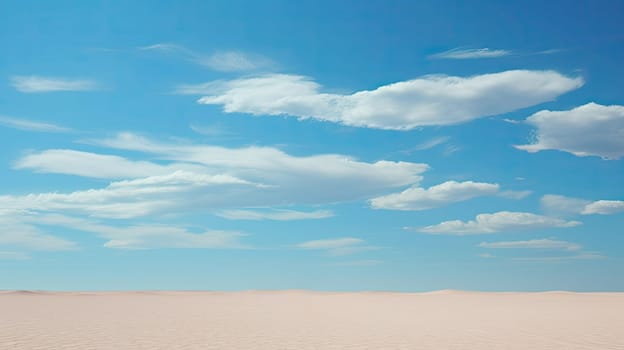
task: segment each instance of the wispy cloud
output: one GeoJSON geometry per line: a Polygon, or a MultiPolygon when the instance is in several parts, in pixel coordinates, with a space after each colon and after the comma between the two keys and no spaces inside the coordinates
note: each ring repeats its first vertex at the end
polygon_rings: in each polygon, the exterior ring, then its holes
{"type": "Polygon", "coordinates": [[[32,257],[28,254],[22,252],[4,251],[0,251],[0,260],[27,260],[31,258],[32,257]]]}
{"type": "Polygon", "coordinates": [[[581,245],[565,241],[548,239],[533,239],[535,240],[515,241],[487,242],[481,242],[478,246],[483,248],[500,249],[543,249],[560,250],[577,251],[583,248],[581,245]]]}
{"type": "Polygon", "coordinates": [[[517,261],[536,262],[560,262],[580,260],[591,260],[606,259],[606,256],[598,252],[582,252],[577,254],[572,255],[554,256],[526,257],[519,257],[513,258],[511,259],[517,261]]]}
{"type": "Polygon", "coordinates": [[[76,243],[50,234],[41,229],[35,220],[25,220],[25,218],[32,218],[32,214],[26,211],[5,209],[0,209],[0,227],[3,227],[0,231],[0,246],[17,247],[31,251],[61,251],[74,250],[79,247],[76,243]]]}
{"type": "MultiPolygon", "coordinates": [[[[23,228],[14,234],[8,232],[0,233],[0,244],[8,245],[12,243],[33,250],[64,250],[75,249],[75,244],[43,233],[43,228],[63,228],[92,233],[106,240],[103,246],[108,248],[123,249],[149,249],[172,248],[201,249],[242,249],[250,248],[239,240],[246,235],[236,231],[192,229],[182,226],[155,224],[127,224],[121,225],[105,224],[92,218],[87,219],[59,214],[53,214],[30,212],[14,212],[8,219],[13,226],[23,228]],[[13,238],[15,242],[7,241],[7,238],[13,238]],[[30,240],[26,236],[30,235],[30,240]]],[[[0,223],[5,224],[2,219],[0,215],[0,223]]]]}
{"type": "Polygon", "coordinates": [[[574,198],[558,195],[546,194],[541,199],[541,205],[545,211],[560,214],[573,214],[592,215],[596,214],[603,215],[610,215],[624,212],[624,201],[620,200],[601,200],[593,201],[582,199],[574,198]]]}
{"type": "Polygon", "coordinates": [[[426,189],[418,187],[411,187],[399,193],[394,193],[374,198],[370,202],[371,207],[375,209],[400,210],[424,210],[439,207],[453,203],[464,201],[477,197],[497,194],[499,190],[499,184],[483,183],[468,181],[464,182],[448,181],[441,184],[430,187],[426,189]]]}
{"type": "Polygon", "coordinates": [[[524,230],[546,228],[564,228],[577,226],[582,223],[578,221],[568,221],[556,218],[523,212],[514,212],[502,211],[490,214],[480,214],[476,216],[475,220],[466,221],[456,220],[446,221],[439,224],[423,227],[415,230],[422,233],[433,234],[446,234],[455,235],[478,234],[493,233],[505,231],[524,230]]]}
{"type": "Polygon", "coordinates": [[[13,76],[11,79],[11,83],[14,88],[20,92],[27,93],[40,93],[49,92],[72,91],[89,91],[98,89],[98,85],[94,80],[76,79],[71,79],[56,77],[45,77],[32,75],[30,76],[13,76]]]}
{"type": "Polygon", "coordinates": [[[54,133],[63,132],[67,132],[71,131],[71,129],[60,126],[54,124],[36,121],[0,116],[0,125],[11,128],[21,130],[27,131],[42,132],[50,132],[54,133]]]}
{"type": "Polygon", "coordinates": [[[160,43],[147,46],[139,47],[140,50],[151,51],[158,51],[170,54],[178,55],[187,60],[217,71],[228,72],[253,71],[266,68],[272,66],[273,62],[263,56],[245,53],[238,51],[219,51],[209,55],[203,54],[180,45],[168,43],[160,43]]]}
{"type": "Polygon", "coordinates": [[[441,136],[443,137],[437,137],[426,141],[413,147],[412,150],[417,151],[427,150],[433,148],[437,146],[445,143],[449,141],[450,137],[446,136],[441,136]]]}
{"type": "Polygon", "coordinates": [[[313,250],[321,250],[326,251],[329,255],[338,256],[353,254],[373,250],[380,249],[377,247],[366,245],[364,240],[350,237],[344,238],[315,240],[304,242],[297,245],[297,248],[313,250]]]}
{"type": "Polygon", "coordinates": [[[322,219],[334,216],[333,212],[326,210],[319,210],[308,212],[289,210],[279,210],[275,209],[271,210],[244,210],[226,210],[215,213],[218,216],[232,220],[264,220],[287,221],[299,220],[322,219]]]}
{"type": "Polygon", "coordinates": [[[436,59],[470,59],[491,58],[495,58],[507,56],[512,54],[512,52],[508,50],[499,49],[481,48],[474,48],[468,49],[457,48],[435,54],[429,56],[429,58],[436,59]]]}
{"type": "MultiPolygon", "coordinates": [[[[152,140],[133,134],[123,133],[114,138],[90,142],[98,145],[138,152],[153,158],[159,158],[159,162],[130,160],[124,157],[73,150],[48,150],[27,154],[16,162],[15,168],[30,169],[38,172],[68,174],[88,177],[125,180],[112,182],[108,186],[66,193],[36,193],[18,196],[0,196],[0,202],[4,207],[28,210],[62,211],[85,214],[97,217],[125,218],[146,216],[163,213],[184,213],[195,210],[214,212],[244,208],[273,208],[288,205],[315,205],[369,198],[388,191],[416,184],[422,179],[421,174],[428,169],[428,165],[405,162],[379,161],[372,163],[362,162],[345,155],[327,154],[303,156],[293,156],[273,147],[250,147],[234,148],[197,144],[179,144],[152,140]]],[[[273,212],[270,216],[284,218],[302,214],[273,212]]],[[[312,215],[323,216],[329,213],[317,212],[312,215]]]]}

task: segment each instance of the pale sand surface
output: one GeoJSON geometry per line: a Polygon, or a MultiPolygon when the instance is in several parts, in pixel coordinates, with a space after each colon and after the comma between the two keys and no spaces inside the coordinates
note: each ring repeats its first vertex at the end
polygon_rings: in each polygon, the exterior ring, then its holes
{"type": "Polygon", "coordinates": [[[252,291],[248,292],[104,292],[100,293],[0,292],[0,349],[314,349],[564,349],[624,349],[624,293],[484,293],[470,292],[394,293],[369,292],[359,293],[334,293],[295,291],[252,291]]]}

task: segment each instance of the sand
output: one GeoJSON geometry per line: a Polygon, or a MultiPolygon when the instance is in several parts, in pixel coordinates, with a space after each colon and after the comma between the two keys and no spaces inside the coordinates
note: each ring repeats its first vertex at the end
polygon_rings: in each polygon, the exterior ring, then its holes
{"type": "Polygon", "coordinates": [[[336,293],[293,291],[207,292],[103,292],[93,293],[61,292],[0,292],[0,349],[273,349],[473,349],[624,349],[624,293],[480,293],[474,292],[390,293],[374,292],[352,293],[336,293]]]}

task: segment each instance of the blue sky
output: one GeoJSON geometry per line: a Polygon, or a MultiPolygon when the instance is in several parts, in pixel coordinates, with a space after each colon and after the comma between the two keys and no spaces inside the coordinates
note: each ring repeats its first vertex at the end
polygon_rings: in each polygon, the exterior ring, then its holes
{"type": "Polygon", "coordinates": [[[1,1],[0,6],[0,145],[0,289],[101,290],[140,289],[285,289],[422,291],[439,289],[623,291],[624,163],[624,86],[623,3],[612,1],[563,2],[473,3],[429,1],[284,1],[72,2],[1,1]]]}

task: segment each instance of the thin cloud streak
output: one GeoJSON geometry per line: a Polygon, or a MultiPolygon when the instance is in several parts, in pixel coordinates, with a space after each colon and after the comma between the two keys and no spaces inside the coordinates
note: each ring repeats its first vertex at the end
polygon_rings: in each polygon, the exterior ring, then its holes
{"type": "Polygon", "coordinates": [[[25,131],[42,132],[57,133],[70,132],[71,129],[60,126],[54,124],[36,121],[0,116],[0,125],[11,128],[25,131]]]}
{"type": "Polygon", "coordinates": [[[80,79],[72,79],[56,77],[45,77],[32,75],[30,76],[13,76],[11,79],[11,85],[18,91],[24,93],[40,93],[51,92],[74,91],[90,91],[99,89],[98,83],[92,80],[80,79]]]}

